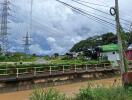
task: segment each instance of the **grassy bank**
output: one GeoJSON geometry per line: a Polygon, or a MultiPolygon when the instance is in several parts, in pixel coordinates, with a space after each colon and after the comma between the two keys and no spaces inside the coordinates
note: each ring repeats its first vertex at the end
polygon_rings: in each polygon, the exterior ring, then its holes
{"type": "Polygon", "coordinates": [[[17,69],[18,67],[19,69],[19,73],[29,72],[33,72],[34,70],[39,71],[45,71],[50,70],[50,67],[52,67],[52,70],[63,70],[63,66],[66,70],[67,69],[75,68],[75,64],[76,66],[76,68],[84,68],[86,65],[90,65],[86,67],[95,67],[98,63],[98,67],[103,67],[105,63],[110,64],[110,62],[106,61],[108,62],[104,61],[96,61],[80,60],[63,60],[55,59],[57,60],[52,60],[45,64],[29,63],[25,63],[21,62],[9,64],[7,63],[0,64],[0,74],[3,75],[3,74],[14,75],[12,74],[16,75],[17,69]]]}
{"type": "Polygon", "coordinates": [[[72,64],[80,65],[83,64],[81,65],[86,64],[96,64],[107,63],[111,63],[108,61],[104,61],[90,60],[86,60],[74,59],[66,60],[58,59],[54,59],[56,60],[51,60],[50,59],[49,64],[53,64],[58,65],[58,64],[67,65],[74,65],[72,64]]]}
{"type": "Polygon", "coordinates": [[[42,89],[38,89],[34,91],[31,95],[29,100],[132,100],[132,88],[125,89],[120,86],[114,86],[107,88],[109,87],[97,86],[93,87],[89,85],[87,88],[80,89],[80,92],[77,94],[76,94],[74,98],[69,98],[65,96],[65,95],[58,92],[54,90],[43,91],[42,89]]]}

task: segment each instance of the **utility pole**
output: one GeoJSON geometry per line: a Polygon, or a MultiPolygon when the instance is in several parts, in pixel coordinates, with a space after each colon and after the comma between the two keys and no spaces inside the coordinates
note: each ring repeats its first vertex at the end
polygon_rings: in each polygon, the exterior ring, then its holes
{"type": "MultiPolygon", "coordinates": [[[[124,56],[123,48],[121,34],[120,24],[119,15],[119,11],[118,0],[115,0],[115,6],[116,20],[116,29],[118,40],[119,49],[120,59],[120,64],[121,76],[122,76],[124,72],[125,74],[125,69],[124,56]]],[[[123,83],[123,82],[122,81],[122,83],[123,83]]]]}
{"type": "Polygon", "coordinates": [[[3,0],[1,14],[1,21],[0,34],[0,39],[2,51],[3,54],[6,54],[8,49],[8,19],[10,7],[9,6],[10,3],[9,0],[3,0]]]}

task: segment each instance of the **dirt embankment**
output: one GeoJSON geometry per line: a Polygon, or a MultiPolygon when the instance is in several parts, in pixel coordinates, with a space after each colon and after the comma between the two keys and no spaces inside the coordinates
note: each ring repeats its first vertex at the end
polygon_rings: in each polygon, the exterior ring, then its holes
{"type": "MultiPolygon", "coordinates": [[[[89,82],[92,83],[99,85],[108,86],[112,86],[114,83],[119,84],[121,83],[119,78],[117,77],[113,78],[111,78],[98,80],[92,81],[83,82],[79,82],[71,84],[64,85],[58,86],[51,87],[53,88],[62,93],[66,94],[66,96],[73,96],[77,93],[78,93],[80,88],[83,88],[87,86],[89,82]]],[[[27,90],[29,91],[17,91],[19,92],[8,93],[0,94],[0,100],[28,100],[29,97],[32,92],[32,90],[27,90]]],[[[52,88],[50,87],[46,87],[48,88],[43,88],[46,89],[52,88]]]]}

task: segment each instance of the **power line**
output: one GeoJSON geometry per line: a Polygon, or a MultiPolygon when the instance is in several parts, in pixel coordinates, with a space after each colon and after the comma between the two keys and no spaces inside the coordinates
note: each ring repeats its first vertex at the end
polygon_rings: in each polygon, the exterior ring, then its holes
{"type": "Polygon", "coordinates": [[[110,15],[109,13],[103,11],[90,6],[80,2],[73,0],[72,1],[76,3],[77,3],[86,7],[88,7],[92,9],[100,12],[105,14],[110,15]]]}
{"type": "MultiPolygon", "coordinates": [[[[55,0],[63,4],[64,5],[69,7],[73,9],[78,12],[82,13],[82,14],[90,16],[97,19],[98,20],[113,26],[115,27],[115,24],[112,23],[107,21],[95,16],[83,11],[82,10],[71,5],[66,3],[59,0],[55,0]]],[[[128,29],[123,28],[126,30],[128,29]]]]}
{"type": "MultiPolygon", "coordinates": [[[[107,19],[115,22],[115,19],[113,19],[103,16],[96,13],[94,13],[83,9],[81,9],[82,10],[89,13],[94,14],[94,15],[104,18],[104,19],[107,19]]],[[[130,24],[122,22],[123,24],[128,25],[130,26],[130,24]]],[[[79,8],[80,9],[80,8],[79,8]]]]}
{"type": "MultiPolygon", "coordinates": [[[[78,1],[86,3],[93,5],[104,7],[109,8],[108,6],[103,5],[90,2],[81,0],[78,0],[78,1]]],[[[70,0],[73,1],[77,1],[75,0],[70,0]]]]}
{"type": "MultiPolygon", "coordinates": [[[[103,11],[90,6],[83,3],[79,2],[75,0],[71,0],[74,2],[84,6],[92,9],[98,11],[107,15],[112,16],[108,13],[103,11]]],[[[122,20],[130,23],[131,22],[125,19],[121,18],[119,18],[122,20]]]]}

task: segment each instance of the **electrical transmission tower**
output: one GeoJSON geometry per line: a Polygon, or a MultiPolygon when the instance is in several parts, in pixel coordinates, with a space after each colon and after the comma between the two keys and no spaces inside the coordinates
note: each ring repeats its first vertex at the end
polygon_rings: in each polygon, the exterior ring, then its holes
{"type": "Polygon", "coordinates": [[[31,43],[31,39],[28,32],[27,32],[26,36],[24,38],[24,51],[27,55],[28,54],[30,53],[30,49],[29,48],[31,44],[30,41],[31,43]]]}
{"type": "Polygon", "coordinates": [[[32,31],[32,10],[33,4],[33,0],[31,0],[30,5],[30,11],[29,18],[30,16],[29,20],[30,18],[29,22],[31,22],[29,24],[28,31],[25,37],[24,38],[24,51],[26,54],[30,54],[30,49],[29,48],[31,44],[31,37],[29,36],[29,32],[31,35],[32,31]]]}
{"type": "Polygon", "coordinates": [[[10,9],[9,4],[10,6],[10,1],[8,0],[3,0],[3,3],[0,4],[2,5],[1,12],[1,18],[0,16],[1,20],[0,24],[1,22],[0,33],[0,43],[2,51],[0,51],[4,54],[6,54],[8,49],[8,18],[10,9]]]}

